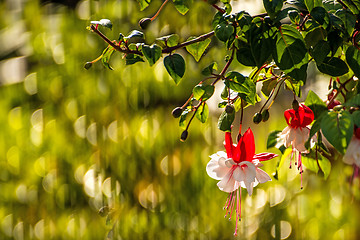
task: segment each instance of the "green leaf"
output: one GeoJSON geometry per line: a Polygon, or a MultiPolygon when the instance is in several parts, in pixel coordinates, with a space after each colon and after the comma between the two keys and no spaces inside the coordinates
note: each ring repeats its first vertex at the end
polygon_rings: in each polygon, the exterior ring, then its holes
{"type": "Polygon", "coordinates": [[[267,143],[266,148],[267,146],[267,149],[274,147],[278,144],[279,140],[279,134],[283,131],[276,130],[274,131],[272,131],[268,136],[267,143]]]}
{"type": "MultiPolygon", "coordinates": [[[[197,62],[199,61],[206,49],[209,45],[211,41],[211,39],[204,39],[206,40],[202,41],[186,46],[186,50],[194,57],[197,62]]],[[[191,37],[187,39],[187,41],[197,38],[195,37],[191,37]]]]}
{"type": "Polygon", "coordinates": [[[209,66],[208,66],[202,70],[202,74],[206,76],[209,75],[213,74],[214,72],[214,71],[218,70],[218,66],[216,62],[211,63],[209,66]]]}
{"type": "Polygon", "coordinates": [[[146,8],[148,7],[151,2],[151,0],[137,0],[138,4],[139,2],[140,7],[140,11],[142,11],[146,8]]]}
{"type": "Polygon", "coordinates": [[[297,95],[295,96],[301,97],[301,93],[300,88],[303,84],[304,83],[301,81],[296,82],[290,80],[292,79],[286,79],[285,82],[285,87],[289,90],[293,92],[293,93],[297,95]]]}
{"type": "Polygon", "coordinates": [[[253,81],[252,81],[247,77],[245,77],[241,74],[237,72],[233,71],[232,72],[228,72],[225,77],[225,85],[229,88],[236,92],[238,92],[240,97],[247,102],[253,105],[257,102],[256,86],[255,85],[253,81]]]}
{"type": "Polygon", "coordinates": [[[356,111],[351,114],[354,124],[358,127],[360,127],[360,111],[356,111]]]}
{"type": "Polygon", "coordinates": [[[355,27],[356,22],[356,18],[349,10],[341,9],[335,12],[336,17],[337,16],[343,21],[345,29],[350,37],[355,27]]]}
{"type": "Polygon", "coordinates": [[[198,119],[203,123],[205,123],[207,121],[209,114],[209,110],[208,106],[204,101],[199,107],[195,115],[197,118],[198,119]]]}
{"type": "Polygon", "coordinates": [[[331,76],[340,76],[345,74],[349,71],[348,67],[344,61],[338,58],[332,57],[334,58],[328,57],[326,57],[322,63],[318,65],[317,66],[320,72],[327,74],[331,76]]]}
{"type": "Polygon", "coordinates": [[[112,25],[113,26],[111,21],[108,19],[102,19],[99,21],[91,21],[91,25],[92,24],[100,25],[106,27],[110,29],[112,29],[112,25]]]}
{"type": "Polygon", "coordinates": [[[183,128],[181,129],[186,129],[187,123],[186,119],[188,114],[191,112],[191,107],[189,107],[185,109],[182,113],[179,119],[179,127],[183,128]]]}
{"type": "Polygon", "coordinates": [[[330,111],[322,118],[321,125],[321,129],[323,134],[326,138],[335,148],[337,150],[342,154],[344,154],[353,134],[354,124],[350,113],[346,111],[338,112],[330,111]]]}
{"type": "Polygon", "coordinates": [[[357,0],[343,0],[342,2],[350,9],[353,14],[359,14],[360,4],[357,0]]]}
{"type": "Polygon", "coordinates": [[[289,25],[282,25],[277,34],[276,48],[274,52],[274,58],[277,64],[280,69],[286,72],[290,72],[292,69],[297,68],[307,63],[307,52],[302,35],[293,27],[289,25]]]}
{"type": "Polygon", "coordinates": [[[172,47],[178,45],[179,41],[179,36],[176,34],[170,34],[172,35],[165,36],[158,38],[156,38],[156,41],[160,42],[163,46],[172,47]]]}
{"type": "Polygon", "coordinates": [[[324,175],[324,176],[325,181],[328,177],[331,171],[331,163],[328,159],[323,157],[319,154],[318,155],[318,163],[320,167],[320,168],[324,175]]]}
{"type": "Polygon", "coordinates": [[[319,41],[322,41],[326,39],[326,32],[324,28],[320,26],[319,26],[317,27],[316,27],[307,32],[305,38],[306,46],[310,47],[308,48],[316,46],[319,41]]]}
{"type": "Polygon", "coordinates": [[[304,84],[306,83],[307,75],[307,71],[308,63],[305,64],[304,64],[299,68],[297,67],[291,70],[287,75],[291,77],[293,81],[291,82],[297,83],[302,82],[304,84]]]}
{"type": "Polygon", "coordinates": [[[269,97],[269,96],[271,92],[275,87],[277,84],[277,80],[272,78],[267,79],[269,80],[263,81],[262,88],[261,90],[263,94],[267,97],[269,97]]]}
{"type": "Polygon", "coordinates": [[[320,118],[315,119],[315,120],[313,124],[310,129],[310,132],[309,137],[306,143],[305,142],[305,146],[307,149],[309,145],[310,147],[310,142],[312,137],[318,132],[320,131],[321,127],[321,125],[322,117],[328,113],[323,113],[323,114],[318,117],[320,118]]]}
{"type": "Polygon", "coordinates": [[[253,56],[251,51],[250,46],[243,46],[239,48],[238,49],[236,52],[236,57],[238,62],[246,66],[249,66],[254,67],[257,65],[255,60],[253,56]]]}
{"type": "Polygon", "coordinates": [[[183,76],[184,76],[185,70],[185,62],[182,56],[178,54],[174,53],[176,54],[169,55],[164,58],[164,65],[170,76],[172,77],[176,84],[178,84],[183,76]]]}
{"type": "Polygon", "coordinates": [[[114,53],[115,49],[113,47],[109,46],[103,51],[101,61],[104,66],[111,70],[113,70],[113,69],[109,64],[110,59],[112,54],[114,53]]]}
{"type": "Polygon", "coordinates": [[[322,0],[304,0],[306,6],[309,12],[310,12],[314,9],[313,8],[317,7],[322,6],[322,0]]]}
{"type": "Polygon", "coordinates": [[[218,128],[222,131],[231,131],[231,127],[233,122],[235,118],[235,111],[232,113],[228,114],[225,110],[221,115],[218,121],[218,128]]]}
{"type": "Polygon", "coordinates": [[[300,18],[300,14],[298,10],[290,10],[292,11],[288,11],[288,15],[290,20],[293,24],[297,25],[299,24],[301,19],[300,18]]]}
{"type": "Polygon", "coordinates": [[[215,32],[215,36],[221,41],[226,42],[231,36],[234,32],[235,29],[234,29],[233,25],[229,24],[226,24],[224,21],[216,26],[214,30],[215,32]]]}
{"type": "Polygon", "coordinates": [[[126,65],[131,65],[137,62],[144,62],[143,58],[138,55],[132,54],[127,54],[126,57],[126,65]]]}
{"type": "Polygon", "coordinates": [[[278,180],[278,174],[285,161],[289,158],[292,152],[292,149],[290,148],[288,148],[283,151],[282,150],[282,154],[283,154],[278,162],[276,167],[276,171],[274,177],[274,178],[278,180]]]}
{"type": "Polygon", "coordinates": [[[213,94],[215,89],[213,85],[208,85],[198,84],[200,85],[196,85],[193,90],[193,95],[196,100],[198,100],[203,99],[201,100],[205,101],[210,98],[213,94]]]}
{"type": "Polygon", "coordinates": [[[134,30],[130,32],[128,36],[127,36],[123,38],[127,40],[127,41],[134,38],[139,38],[144,39],[144,33],[137,30],[134,30]]]}
{"type": "Polygon", "coordinates": [[[313,19],[325,28],[327,27],[330,21],[329,15],[327,11],[322,7],[314,7],[311,11],[310,15],[311,15],[313,19]]]}
{"type": "Polygon", "coordinates": [[[177,11],[183,15],[185,15],[188,11],[190,8],[192,4],[192,0],[173,0],[173,1],[175,5],[175,9],[176,7],[177,11]]]}
{"type": "Polygon", "coordinates": [[[283,0],[263,0],[263,4],[266,10],[266,11],[269,15],[271,19],[274,19],[278,12],[280,12],[282,8],[283,4],[283,0]]]}
{"type": "Polygon", "coordinates": [[[321,64],[325,59],[330,52],[331,51],[329,43],[326,41],[320,40],[315,46],[315,47],[310,50],[312,57],[313,57],[317,64],[321,64]]]}
{"type": "Polygon", "coordinates": [[[346,60],[351,69],[354,73],[356,77],[360,79],[360,52],[356,47],[352,46],[350,46],[346,51],[346,60]]]}
{"type": "Polygon", "coordinates": [[[302,164],[308,169],[316,173],[318,173],[319,169],[318,163],[317,163],[316,159],[310,158],[302,155],[301,160],[302,164]]]}
{"type": "Polygon", "coordinates": [[[155,62],[161,57],[162,53],[162,48],[159,46],[155,44],[154,44],[150,46],[146,45],[143,45],[142,48],[142,52],[145,57],[148,61],[151,67],[155,62]]]}
{"type": "Polygon", "coordinates": [[[305,101],[305,105],[309,107],[313,112],[315,116],[315,120],[316,119],[324,112],[328,110],[327,107],[327,106],[321,99],[318,95],[311,90],[310,90],[305,101]]]}

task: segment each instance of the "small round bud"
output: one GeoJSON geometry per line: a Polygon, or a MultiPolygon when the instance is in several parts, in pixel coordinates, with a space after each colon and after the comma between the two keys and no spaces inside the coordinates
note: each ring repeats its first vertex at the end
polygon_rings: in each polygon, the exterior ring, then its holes
{"type": "Polygon", "coordinates": [[[92,62],[86,62],[84,66],[84,68],[88,70],[88,69],[92,67],[92,62]]]}
{"type": "Polygon", "coordinates": [[[265,122],[269,119],[269,110],[267,109],[263,111],[262,114],[262,121],[265,122]]]}
{"type": "Polygon", "coordinates": [[[173,109],[172,114],[173,117],[175,118],[179,118],[181,116],[183,109],[179,107],[175,107],[177,108],[173,109]]]}
{"type": "Polygon", "coordinates": [[[98,214],[102,217],[104,217],[108,215],[109,211],[109,207],[108,206],[104,206],[100,208],[98,212],[98,214]]]}
{"type": "Polygon", "coordinates": [[[184,130],[181,135],[180,141],[181,140],[183,142],[187,139],[188,135],[188,131],[186,130],[184,130]]]}
{"type": "Polygon", "coordinates": [[[148,27],[151,22],[151,19],[149,18],[142,18],[139,22],[139,27],[140,25],[141,29],[145,29],[144,30],[148,27]]]}
{"type": "Polygon", "coordinates": [[[253,116],[253,121],[255,124],[259,124],[262,120],[262,116],[259,112],[257,113],[253,116]]]}
{"type": "Polygon", "coordinates": [[[226,105],[225,109],[226,113],[231,114],[234,112],[234,107],[231,105],[226,105]]]}
{"type": "Polygon", "coordinates": [[[299,108],[299,102],[297,100],[293,100],[292,105],[292,107],[296,112],[299,108]]]}

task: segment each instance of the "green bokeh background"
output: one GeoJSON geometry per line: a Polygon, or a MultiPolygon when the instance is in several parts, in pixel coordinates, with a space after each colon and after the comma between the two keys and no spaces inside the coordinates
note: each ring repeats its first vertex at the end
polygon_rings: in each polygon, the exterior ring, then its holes
{"type": "MultiPolygon", "coordinates": [[[[235,223],[224,219],[223,206],[228,195],[218,189],[215,181],[207,176],[205,168],[211,154],[223,149],[223,134],[216,126],[220,111],[216,109],[217,99],[210,103],[211,115],[206,125],[194,120],[191,126],[188,140],[184,143],[179,141],[181,130],[170,114],[172,109],[183,104],[191,93],[192,87],[202,80],[199,70],[215,60],[223,67],[226,53],[220,43],[213,39],[209,50],[198,64],[185,50],[178,51],[187,61],[185,77],[177,87],[169,77],[160,59],[152,68],[145,62],[126,67],[121,54],[114,54],[111,63],[113,71],[106,69],[99,62],[87,71],[83,67],[84,63],[99,56],[106,45],[97,35],[86,30],[90,20],[109,19],[113,22],[113,30],[101,29],[110,39],[117,39],[119,32],[126,34],[137,27],[138,20],[153,15],[162,3],[156,0],[142,13],[135,0],[81,1],[73,7],[29,0],[7,0],[0,3],[0,239],[120,239],[232,239],[235,223]]],[[[304,171],[304,189],[300,190],[300,176],[294,168],[289,170],[288,159],[280,169],[279,179],[257,186],[251,198],[243,190],[242,207],[242,218],[237,239],[356,239],[360,238],[359,213],[359,182],[356,178],[351,186],[352,166],[345,166],[340,158],[334,159],[330,177],[325,181],[321,175],[304,171]]],[[[197,36],[211,30],[211,21],[215,11],[206,2],[196,1],[186,16],[179,15],[171,1],[146,32],[146,43],[152,43],[156,37],[178,32],[183,42],[190,36],[197,36]]],[[[286,125],[281,112],[289,106],[286,96],[272,107],[270,121],[255,126],[251,124],[252,114],[262,105],[246,109],[244,128],[252,127],[256,140],[256,153],[266,151],[266,135],[273,130],[281,130],[286,125]]],[[[265,163],[263,169],[273,174],[280,157],[265,163]]],[[[235,63],[230,69],[248,72],[235,63]]]]}

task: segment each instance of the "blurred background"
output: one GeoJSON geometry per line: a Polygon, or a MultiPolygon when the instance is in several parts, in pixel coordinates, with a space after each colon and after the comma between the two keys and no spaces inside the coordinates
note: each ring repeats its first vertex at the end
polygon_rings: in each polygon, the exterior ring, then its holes
{"type": "MultiPolygon", "coordinates": [[[[83,69],[84,63],[98,57],[107,45],[96,35],[86,30],[91,20],[110,19],[114,29],[100,29],[111,39],[117,39],[120,32],[126,34],[138,28],[138,20],[144,17],[151,17],[161,5],[161,1],[153,0],[149,8],[140,13],[136,0],[70,1],[1,0],[0,6],[0,239],[233,239],[235,222],[224,219],[223,206],[228,195],[217,188],[216,181],[207,176],[205,168],[211,154],[223,149],[224,134],[216,126],[221,110],[217,109],[218,98],[209,102],[211,115],[205,125],[196,120],[191,124],[189,138],[184,144],[178,140],[182,131],[178,126],[178,120],[171,117],[171,109],[182,105],[191,94],[192,87],[202,80],[201,69],[216,60],[222,68],[226,53],[220,43],[213,39],[209,49],[198,64],[185,50],[178,51],[185,59],[187,63],[184,79],[177,87],[164,69],[161,58],[152,68],[146,62],[127,66],[119,53],[114,53],[111,62],[114,70],[110,71],[98,63],[88,70],[83,69]]],[[[340,157],[332,162],[332,172],[326,181],[321,176],[306,170],[303,176],[304,190],[300,190],[300,176],[295,168],[289,169],[289,159],[280,167],[279,179],[257,186],[251,198],[243,190],[242,211],[238,239],[360,239],[359,182],[357,178],[351,183],[352,167],[343,165],[340,157]]],[[[151,44],[156,37],[178,32],[183,42],[190,36],[196,36],[211,31],[211,20],[216,11],[203,1],[194,1],[193,8],[184,16],[180,16],[171,1],[146,31],[146,42],[151,44]]],[[[282,130],[286,125],[282,112],[291,106],[290,93],[285,91],[270,110],[270,121],[255,126],[251,123],[253,115],[263,102],[246,110],[244,128],[252,127],[256,140],[256,152],[271,151],[280,154],[277,149],[266,150],[266,135],[273,130],[282,130]]],[[[234,1],[234,11],[246,10],[253,14],[262,12],[261,1],[234,1]]],[[[307,87],[321,94],[318,81],[322,77],[311,72],[307,87]]],[[[263,169],[272,176],[281,157],[265,162],[263,169]]],[[[245,73],[251,71],[234,63],[230,68],[245,73]]]]}

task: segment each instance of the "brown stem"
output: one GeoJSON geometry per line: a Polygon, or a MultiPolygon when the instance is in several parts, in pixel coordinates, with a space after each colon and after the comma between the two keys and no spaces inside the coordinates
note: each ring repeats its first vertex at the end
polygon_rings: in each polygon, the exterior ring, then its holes
{"type": "Polygon", "coordinates": [[[212,4],[212,5],[215,9],[223,14],[226,12],[226,11],[215,4],[212,4]]]}
{"type": "Polygon", "coordinates": [[[339,94],[343,91],[341,90],[344,89],[346,90],[345,85],[350,82],[353,78],[351,78],[349,79],[342,84],[341,84],[339,88],[332,98],[330,100],[328,104],[326,105],[329,106],[330,106],[336,98],[338,95],[339,94]]]}
{"type": "Polygon", "coordinates": [[[150,20],[153,21],[158,15],[161,11],[162,9],[168,1],[169,0],[165,0],[164,2],[160,7],[156,13],[150,20]]]}
{"type": "Polygon", "coordinates": [[[235,48],[234,48],[231,54],[231,56],[229,60],[226,64],[223,69],[219,75],[214,81],[211,85],[215,85],[220,79],[224,77],[224,75],[228,69],[232,62],[234,58],[235,48]]]}

